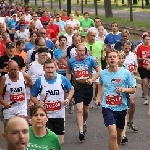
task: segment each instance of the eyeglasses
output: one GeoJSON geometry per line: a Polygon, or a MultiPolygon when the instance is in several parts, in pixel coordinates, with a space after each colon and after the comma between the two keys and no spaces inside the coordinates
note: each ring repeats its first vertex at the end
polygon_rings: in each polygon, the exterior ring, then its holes
{"type": "Polygon", "coordinates": [[[42,32],[39,34],[47,34],[43,32],[42,32]]]}
{"type": "Polygon", "coordinates": [[[32,17],[36,17],[38,16],[34,16],[32,17]]]}

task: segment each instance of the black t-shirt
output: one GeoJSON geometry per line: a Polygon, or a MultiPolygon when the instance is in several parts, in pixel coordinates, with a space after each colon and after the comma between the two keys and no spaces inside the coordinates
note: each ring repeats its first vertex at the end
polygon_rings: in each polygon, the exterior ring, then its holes
{"type": "Polygon", "coordinates": [[[38,17],[42,17],[42,12],[36,12],[38,16],[38,17]]]}
{"type": "MultiPolygon", "coordinates": [[[[10,60],[13,60],[17,62],[20,69],[26,66],[25,65],[23,58],[20,56],[15,55],[14,57],[10,59],[7,55],[0,57],[0,69],[2,69],[7,66],[10,60]]],[[[7,73],[3,72],[2,71],[1,76],[5,74],[7,73]]]]}
{"type": "MultiPolygon", "coordinates": [[[[37,51],[33,51],[33,52],[31,56],[31,60],[34,61],[36,60],[37,51]]],[[[53,57],[53,50],[49,49],[49,52],[51,56],[51,60],[53,57]]]]}

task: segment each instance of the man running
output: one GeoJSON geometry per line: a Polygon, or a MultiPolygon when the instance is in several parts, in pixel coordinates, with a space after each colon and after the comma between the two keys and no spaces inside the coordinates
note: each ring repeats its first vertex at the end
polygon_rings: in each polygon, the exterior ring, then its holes
{"type": "Polygon", "coordinates": [[[77,49],[76,50],[77,56],[71,58],[68,62],[68,69],[66,73],[66,77],[69,79],[71,79],[71,74],[73,74],[72,82],[75,89],[74,98],[75,103],[77,108],[77,123],[79,130],[79,137],[80,141],[84,140],[85,139],[86,125],[86,121],[88,117],[89,111],[89,105],[92,99],[93,95],[93,89],[92,82],[96,79],[98,78],[100,70],[99,67],[96,62],[92,56],[87,56],[86,54],[86,50],[85,46],[81,43],[77,45],[77,49]],[[96,71],[96,73],[91,79],[92,73],[92,71],[93,67],[96,71]],[[83,130],[83,126],[84,124],[84,128],[83,130]]]}
{"type": "Polygon", "coordinates": [[[109,66],[109,68],[101,71],[100,74],[100,83],[98,86],[98,92],[96,102],[97,106],[100,102],[102,106],[102,112],[105,126],[108,127],[109,135],[109,150],[118,150],[118,148],[121,142],[122,136],[122,132],[124,128],[125,122],[125,118],[128,106],[127,104],[127,100],[126,93],[133,94],[135,93],[135,84],[133,75],[126,69],[122,68],[124,67],[119,68],[118,65],[119,58],[118,56],[118,52],[113,49],[106,52],[106,59],[109,66]],[[100,98],[101,100],[102,91],[104,91],[103,97],[101,102],[100,98]]]}

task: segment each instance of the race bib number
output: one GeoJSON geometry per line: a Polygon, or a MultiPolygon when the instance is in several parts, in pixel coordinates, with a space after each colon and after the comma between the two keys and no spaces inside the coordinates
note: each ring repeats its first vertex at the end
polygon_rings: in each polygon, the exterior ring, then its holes
{"type": "Polygon", "coordinates": [[[127,65],[128,70],[131,72],[135,71],[135,65],[131,64],[129,65],[127,65]]]}
{"type": "Polygon", "coordinates": [[[67,70],[67,66],[66,66],[61,63],[59,63],[59,66],[58,66],[60,70],[67,70]]]}
{"type": "Polygon", "coordinates": [[[51,112],[57,111],[61,110],[61,101],[58,101],[54,102],[45,102],[46,110],[46,111],[51,112]]]}
{"type": "Polygon", "coordinates": [[[147,69],[148,65],[150,62],[148,59],[144,59],[146,60],[143,60],[143,68],[147,69]]]}
{"type": "Polygon", "coordinates": [[[78,65],[74,67],[74,73],[76,80],[86,79],[90,78],[89,77],[88,65],[83,65],[85,64],[81,65],[83,64],[79,65],[78,65]]]}
{"type": "Polygon", "coordinates": [[[25,94],[23,93],[19,94],[10,94],[10,100],[11,102],[18,101],[16,102],[21,102],[25,100],[25,94]]]}
{"type": "Polygon", "coordinates": [[[108,105],[117,106],[122,104],[122,96],[115,94],[117,95],[113,94],[115,95],[107,94],[106,97],[106,104],[108,105]]]}

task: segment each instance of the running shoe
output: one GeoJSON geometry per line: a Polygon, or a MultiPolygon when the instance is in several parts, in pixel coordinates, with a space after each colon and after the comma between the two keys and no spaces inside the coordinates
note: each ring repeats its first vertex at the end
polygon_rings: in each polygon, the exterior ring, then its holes
{"type": "Polygon", "coordinates": [[[124,143],[128,142],[128,138],[126,136],[122,136],[122,139],[121,144],[126,144],[124,143]]]}
{"type": "Polygon", "coordinates": [[[79,139],[82,143],[83,140],[85,140],[85,136],[83,132],[79,132],[79,139]]]}
{"type": "Polygon", "coordinates": [[[148,105],[148,100],[146,98],[143,103],[143,105],[148,105]]]}
{"type": "Polygon", "coordinates": [[[132,123],[134,122],[128,122],[127,124],[130,130],[131,129],[134,131],[138,131],[138,128],[132,123]]]}

